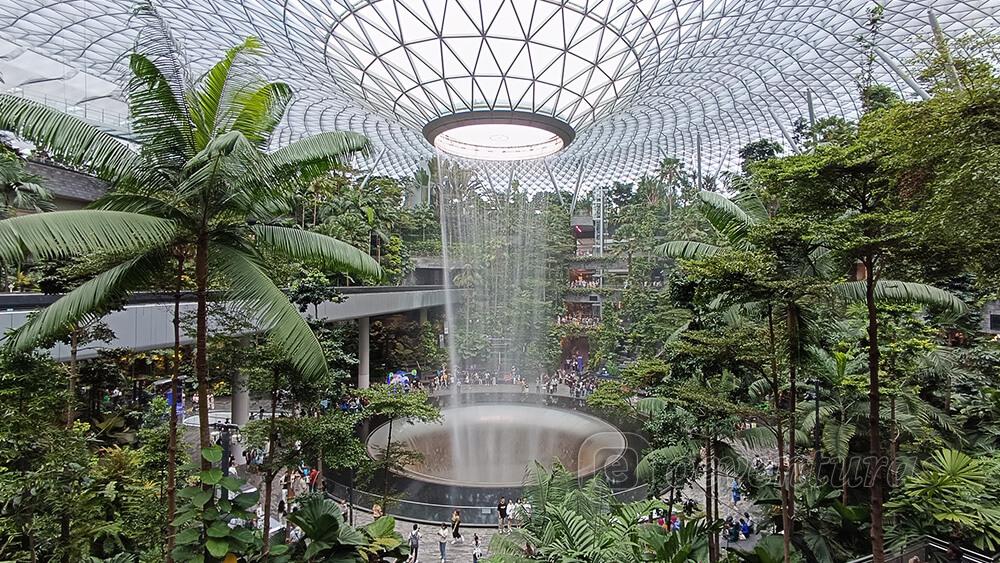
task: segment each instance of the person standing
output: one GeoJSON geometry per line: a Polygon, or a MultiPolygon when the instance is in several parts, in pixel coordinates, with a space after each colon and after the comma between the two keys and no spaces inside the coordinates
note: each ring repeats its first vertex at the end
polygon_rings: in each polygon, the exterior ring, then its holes
{"type": "Polygon", "coordinates": [[[472,563],[478,563],[479,560],[483,555],[482,549],[480,543],[480,539],[477,533],[475,533],[473,540],[472,563]]]}
{"type": "Polygon", "coordinates": [[[457,508],[453,513],[451,518],[452,530],[452,543],[454,544],[460,542],[464,543],[464,539],[462,535],[460,530],[461,520],[460,512],[457,508]]]}
{"type": "Polygon", "coordinates": [[[310,492],[316,492],[318,483],[319,473],[317,469],[314,467],[310,469],[308,476],[308,484],[310,492]]]}
{"type": "Polygon", "coordinates": [[[501,496],[498,502],[497,508],[498,514],[498,532],[503,534],[503,529],[508,516],[507,510],[508,506],[508,502],[503,495],[501,496]]]}
{"type": "Polygon", "coordinates": [[[520,517],[520,499],[509,504],[508,508],[507,529],[508,533],[510,532],[512,527],[517,525],[516,519],[520,517]]]}
{"type": "Polygon", "coordinates": [[[413,524],[412,529],[408,537],[408,544],[410,548],[410,555],[408,559],[408,563],[418,563],[418,554],[421,535],[417,524],[413,524]]]}
{"type": "Polygon", "coordinates": [[[448,536],[448,523],[442,522],[441,526],[437,533],[439,537],[439,549],[441,557],[441,563],[446,563],[446,551],[448,536]]]}
{"type": "Polygon", "coordinates": [[[338,503],[341,513],[343,522],[347,522],[349,518],[349,507],[347,501],[344,499],[340,499],[338,503]]]}

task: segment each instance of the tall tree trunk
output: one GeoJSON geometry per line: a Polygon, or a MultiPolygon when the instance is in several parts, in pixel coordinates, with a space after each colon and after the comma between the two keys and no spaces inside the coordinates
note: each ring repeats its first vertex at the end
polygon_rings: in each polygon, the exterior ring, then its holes
{"type": "Polygon", "coordinates": [[[850,456],[847,456],[842,463],[841,468],[841,502],[846,505],[848,502],[848,495],[849,489],[848,485],[849,481],[849,471],[850,456]]]}
{"type": "Polygon", "coordinates": [[[871,255],[863,260],[867,270],[866,283],[866,301],[868,320],[869,406],[869,454],[871,458],[870,514],[871,522],[870,534],[873,563],[885,563],[884,542],[884,514],[883,455],[880,431],[880,388],[879,375],[880,353],[878,338],[878,310],[875,298],[875,282],[874,259],[871,255]]]}
{"type": "Polygon", "coordinates": [[[672,512],[675,500],[676,482],[676,466],[671,469],[671,481],[670,492],[667,515],[668,523],[670,522],[672,516],[672,512]]]}
{"type": "Polygon", "coordinates": [[[79,325],[74,324],[73,328],[70,333],[70,363],[68,381],[67,385],[68,389],[66,421],[66,427],[71,428],[76,417],[76,382],[78,378],[78,365],[77,361],[79,337],[79,325]]]}
{"type": "Polygon", "coordinates": [[[60,517],[60,541],[62,550],[61,559],[61,563],[70,563],[70,547],[71,529],[70,516],[68,512],[64,512],[60,517]]]}
{"type": "MultiPolygon", "coordinates": [[[[713,513],[714,502],[713,497],[713,478],[712,474],[714,465],[711,439],[707,439],[705,446],[706,453],[705,458],[705,509],[707,522],[714,525],[717,520],[717,515],[713,513]]],[[[713,532],[709,539],[709,563],[718,563],[719,557],[719,533],[713,532]]]]}
{"type": "MultiPolygon", "coordinates": [[[[714,504],[713,513],[717,522],[720,518],[720,513],[719,506],[720,502],[719,487],[719,464],[718,451],[716,445],[716,439],[713,434],[712,442],[713,456],[713,506],[714,504]]],[[[716,548],[716,560],[721,559],[721,542],[717,541],[716,548]]]]}
{"type": "MultiPolygon", "coordinates": [[[[207,233],[201,232],[197,238],[195,261],[195,276],[197,305],[196,318],[196,344],[195,369],[198,387],[197,391],[199,400],[198,408],[200,448],[204,449],[211,446],[211,437],[209,425],[208,384],[207,340],[207,319],[208,255],[209,247],[207,233]]],[[[200,460],[202,470],[210,470],[212,464],[202,456],[200,460]]]]}
{"type": "Polygon", "coordinates": [[[172,563],[172,552],[175,546],[175,529],[173,522],[176,511],[176,472],[177,450],[177,428],[178,418],[176,409],[179,393],[180,355],[180,306],[184,261],[183,255],[179,254],[177,258],[177,275],[174,296],[173,326],[174,336],[173,356],[171,370],[171,394],[173,403],[170,407],[167,468],[167,540],[165,563],[172,563]]]}
{"type": "Polygon", "coordinates": [[[887,473],[887,479],[892,479],[895,475],[896,463],[898,451],[899,430],[897,422],[897,417],[896,396],[894,391],[890,395],[890,428],[889,455],[887,473]]]}
{"type": "Polygon", "coordinates": [[[780,407],[780,385],[774,325],[773,307],[768,304],[768,329],[773,408],[776,415],[775,430],[778,452],[778,473],[777,478],[780,496],[780,506],[782,519],[783,537],[783,557],[784,563],[791,563],[791,532],[794,527],[789,509],[788,491],[786,485],[785,446],[781,412],[780,407]]]}
{"type": "MultiPolygon", "coordinates": [[[[789,358],[788,441],[787,447],[789,460],[788,465],[789,477],[787,481],[787,511],[789,520],[794,527],[795,498],[796,462],[796,442],[797,376],[797,370],[799,359],[800,338],[799,321],[797,306],[793,303],[789,303],[786,308],[786,328],[788,336],[789,358]]],[[[818,425],[818,419],[814,422],[818,425]]]]}
{"type": "Polygon", "coordinates": [[[383,460],[384,468],[383,466],[384,475],[382,500],[381,500],[383,511],[385,510],[387,503],[389,488],[389,465],[391,462],[392,451],[391,453],[392,443],[393,419],[390,417],[388,429],[387,441],[383,460]]]}
{"type": "Polygon", "coordinates": [[[265,473],[264,510],[262,528],[263,535],[262,540],[262,554],[265,562],[269,559],[270,547],[270,520],[273,483],[276,473],[272,466],[277,437],[276,418],[276,409],[278,393],[278,367],[272,367],[272,376],[269,429],[268,434],[268,450],[265,462],[266,469],[265,473]]]}

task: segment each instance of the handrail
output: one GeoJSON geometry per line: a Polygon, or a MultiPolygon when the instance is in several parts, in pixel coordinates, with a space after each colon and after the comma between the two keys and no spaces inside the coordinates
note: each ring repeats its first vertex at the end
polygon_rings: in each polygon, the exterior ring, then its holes
{"type": "MultiPolygon", "coordinates": [[[[930,560],[930,554],[943,554],[951,551],[953,544],[961,556],[959,560],[963,563],[995,563],[1000,562],[1000,554],[988,555],[959,545],[955,545],[947,540],[933,536],[925,535],[915,542],[910,544],[898,551],[891,554],[886,554],[886,563],[909,563],[915,556],[920,563],[925,563],[930,560]]],[[[847,562],[851,563],[869,563],[873,561],[873,555],[867,555],[847,562]]]]}
{"type": "MultiPolygon", "coordinates": [[[[15,310],[32,310],[50,305],[64,295],[62,294],[26,293],[0,293],[0,310],[10,311],[15,310]]],[[[335,288],[339,294],[344,295],[410,292],[417,291],[434,291],[448,289],[440,285],[423,285],[419,286],[344,286],[335,288]]],[[[128,299],[128,305],[135,305],[163,303],[173,303],[174,293],[154,292],[137,292],[130,295],[128,299]]],[[[190,302],[195,300],[194,292],[182,292],[181,297],[182,302],[190,302]]],[[[217,292],[210,292],[209,299],[214,300],[222,295],[217,292]]]]}

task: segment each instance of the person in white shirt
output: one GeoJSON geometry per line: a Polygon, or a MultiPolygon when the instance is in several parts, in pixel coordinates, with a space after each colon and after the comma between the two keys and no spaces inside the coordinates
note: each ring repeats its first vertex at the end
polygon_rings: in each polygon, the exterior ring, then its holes
{"type": "Polygon", "coordinates": [[[510,532],[513,522],[520,520],[520,512],[521,508],[520,504],[520,500],[511,502],[508,508],[507,531],[510,532]]]}
{"type": "Polygon", "coordinates": [[[449,531],[447,523],[443,522],[440,528],[437,533],[439,537],[439,549],[441,557],[441,563],[446,563],[446,549],[449,536],[449,531]]]}

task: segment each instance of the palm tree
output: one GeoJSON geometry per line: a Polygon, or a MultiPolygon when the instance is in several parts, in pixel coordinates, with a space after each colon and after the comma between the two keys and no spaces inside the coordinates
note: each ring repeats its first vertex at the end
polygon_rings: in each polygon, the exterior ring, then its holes
{"type": "MultiPolygon", "coordinates": [[[[633,408],[639,417],[647,420],[654,419],[668,409],[674,409],[691,420],[698,421],[687,429],[688,435],[671,445],[654,449],[646,452],[636,469],[637,476],[646,482],[653,483],[656,471],[661,467],[670,467],[672,472],[669,512],[673,509],[676,469],[680,467],[682,474],[694,473],[689,468],[703,467],[705,476],[705,506],[706,520],[711,523],[721,522],[718,507],[719,503],[718,486],[720,475],[727,473],[732,476],[746,475],[750,473],[750,465],[740,450],[752,449],[756,440],[756,429],[741,430],[730,436],[720,435],[718,422],[730,417],[735,407],[724,399],[717,399],[712,406],[687,396],[680,386],[676,391],[680,400],[674,401],[660,397],[649,397],[638,400],[633,408]]],[[[728,382],[724,379],[721,385],[712,385],[706,382],[692,381],[691,385],[705,388],[708,395],[723,397],[728,382]]],[[[718,534],[708,537],[708,561],[719,561],[718,534]]]]}
{"type": "MultiPolygon", "coordinates": [[[[794,509],[794,460],[797,428],[796,419],[797,372],[801,364],[805,338],[803,332],[809,323],[809,309],[816,300],[837,298],[853,302],[866,302],[871,318],[875,301],[890,301],[922,304],[949,309],[959,314],[964,313],[965,305],[949,292],[924,284],[868,278],[864,281],[832,283],[822,295],[815,294],[816,282],[828,281],[833,273],[833,266],[828,249],[816,247],[795,256],[785,256],[785,262],[776,275],[776,282],[806,281],[807,292],[786,288],[780,292],[774,289],[777,299],[768,299],[763,303],[738,303],[735,311],[765,310],[772,351],[772,400],[776,411],[781,398],[776,357],[774,329],[775,324],[774,305],[784,309],[788,374],[788,431],[787,448],[790,467],[786,468],[784,460],[785,445],[779,421],[775,437],[779,452],[779,485],[782,495],[783,526],[790,530],[793,523],[794,509]]],[[[751,231],[771,220],[771,213],[754,191],[746,190],[731,199],[709,191],[699,191],[703,214],[715,230],[719,245],[687,240],[669,241],[656,248],[657,253],[675,258],[688,259],[703,259],[729,251],[745,251],[756,250],[750,235],[751,231]]],[[[869,421],[877,429],[879,406],[872,406],[869,421]]],[[[790,534],[785,534],[786,563],[791,557],[790,534]]],[[[727,295],[720,295],[719,302],[726,302],[727,295]]]]}
{"type": "Polygon", "coordinates": [[[599,478],[594,478],[581,486],[575,477],[557,464],[551,471],[536,463],[525,486],[524,497],[526,502],[516,516],[523,519],[523,524],[506,535],[496,534],[491,540],[491,560],[500,563],[522,563],[528,561],[575,561],[583,563],[613,563],[623,561],[670,561],[680,563],[703,561],[708,549],[709,527],[701,520],[690,520],[681,531],[672,533],[653,523],[641,523],[642,517],[648,517],[654,509],[666,509],[665,505],[656,499],[626,503],[616,502],[606,482],[599,478]]]}
{"type": "Polygon", "coordinates": [[[54,207],[51,193],[41,185],[41,178],[27,171],[21,159],[15,154],[4,147],[0,147],[0,188],[4,200],[0,204],[0,217],[5,218],[14,215],[17,211],[36,212],[52,211],[54,207]]]}
{"type": "Polygon", "coordinates": [[[115,257],[117,262],[37,314],[5,341],[9,349],[26,350],[111,301],[153,282],[152,276],[159,271],[183,272],[186,261],[192,263],[197,304],[195,362],[198,387],[201,448],[209,447],[207,335],[209,287],[221,289],[221,298],[253,314],[256,320],[288,354],[293,367],[308,376],[319,376],[327,370],[320,343],[292,303],[267,275],[266,259],[275,254],[366,277],[379,277],[381,268],[365,253],[331,237],[270,223],[288,211],[292,192],[300,168],[333,165],[346,154],[367,149],[367,139],[357,134],[329,132],[302,139],[269,153],[275,131],[293,94],[286,84],[264,80],[255,72],[254,60],[262,52],[259,42],[251,37],[228,51],[223,58],[200,77],[192,81],[167,29],[148,5],[139,12],[150,21],[141,38],[146,51],[128,56],[132,76],[124,90],[130,109],[135,145],[126,144],[96,126],[43,105],[9,95],[0,95],[0,129],[8,129],[48,150],[57,160],[86,170],[108,181],[114,189],[91,209],[10,218],[0,222],[0,264],[5,266],[39,258],[62,258],[101,252],[115,257]]]}

